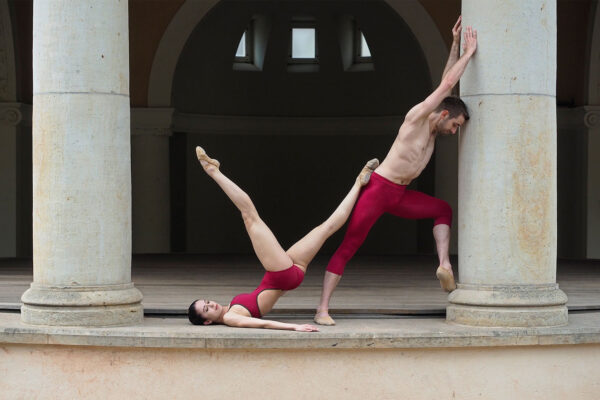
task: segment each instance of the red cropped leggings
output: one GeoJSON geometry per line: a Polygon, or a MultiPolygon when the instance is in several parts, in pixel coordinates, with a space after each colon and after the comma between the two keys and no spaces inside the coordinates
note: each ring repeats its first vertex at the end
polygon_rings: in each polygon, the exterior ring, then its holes
{"type": "Polygon", "coordinates": [[[368,184],[363,189],[356,204],[343,241],[328,263],[327,271],[337,274],[342,275],[347,262],[353,257],[355,253],[365,240],[369,231],[376,221],[385,213],[408,219],[423,219],[430,218],[434,219],[434,226],[440,224],[451,225],[452,217],[452,208],[444,201],[417,191],[406,190],[406,185],[398,185],[377,174],[373,173],[368,184]]]}

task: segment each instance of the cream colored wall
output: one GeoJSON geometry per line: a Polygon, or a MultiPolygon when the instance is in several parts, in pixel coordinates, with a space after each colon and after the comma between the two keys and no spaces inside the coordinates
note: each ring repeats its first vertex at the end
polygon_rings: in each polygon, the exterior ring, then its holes
{"type": "Polygon", "coordinates": [[[245,350],[213,351],[184,349],[180,350],[55,346],[4,345],[0,347],[0,397],[8,399],[63,399],[67,398],[90,399],[182,399],[186,398],[219,399],[420,399],[545,399],[596,399],[600,386],[600,345],[513,347],[414,350],[406,349],[372,350],[327,350],[313,351],[267,350],[259,351],[245,350]]]}

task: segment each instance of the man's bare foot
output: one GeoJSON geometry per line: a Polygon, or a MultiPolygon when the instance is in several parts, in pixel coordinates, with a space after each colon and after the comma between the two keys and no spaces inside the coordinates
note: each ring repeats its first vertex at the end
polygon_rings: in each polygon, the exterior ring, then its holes
{"type": "Polygon", "coordinates": [[[369,182],[372,172],[379,166],[379,162],[377,158],[374,158],[366,163],[366,164],[361,171],[357,179],[360,185],[364,186],[369,182]]]}
{"type": "Polygon", "coordinates": [[[441,287],[447,292],[451,292],[456,289],[456,285],[453,274],[451,269],[446,268],[439,266],[436,272],[436,275],[440,282],[441,287]]]}
{"type": "Polygon", "coordinates": [[[207,170],[210,165],[214,166],[218,169],[220,166],[220,162],[215,159],[210,158],[206,153],[202,147],[198,146],[196,148],[196,154],[199,161],[205,170],[207,170]]]}
{"type": "Polygon", "coordinates": [[[327,311],[322,312],[318,311],[317,312],[314,318],[314,322],[320,325],[330,326],[335,325],[335,321],[330,317],[327,311]]]}

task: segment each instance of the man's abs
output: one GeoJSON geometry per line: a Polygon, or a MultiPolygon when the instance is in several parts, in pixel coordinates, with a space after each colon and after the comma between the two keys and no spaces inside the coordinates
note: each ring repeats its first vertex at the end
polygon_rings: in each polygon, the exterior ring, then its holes
{"type": "Polygon", "coordinates": [[[433,151],[433,140],[424,146],[420,145],[416,146],[411,146],[406,144],[395,142],[385,159],[376,170],[378,174],[397,184],[403,185],[407,185],[414,179],[418,177],[426,166],[430,159],[433,151]]]}

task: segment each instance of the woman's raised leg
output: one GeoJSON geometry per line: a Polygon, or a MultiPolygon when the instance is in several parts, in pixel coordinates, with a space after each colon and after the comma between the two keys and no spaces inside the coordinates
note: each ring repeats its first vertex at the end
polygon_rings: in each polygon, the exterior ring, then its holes
{"type": "Polygon", "coordinates": [[[315,228],[291,247],[287,252],[295,264],[305,270],[324,243],[331,235],[341,228],[348,219],[357,200],[362,186],[367,184],[371,174],[377,167],[379,163],[377,159],[372,159],[363,168],[349,192],[340,204],[328,219],[320,225],[315,228]]]}
{"type": "Polygon", "coordinates": [[[289,268],[293,263],[292,259],[283,249],[269,228],[261,219],[256,209],[249,196],[239,187],[219,170],[219,162],[207,156],[205,152],[201,147],[196,147],[196,153],[199,161],[207,174],[220,186],[223,191],[240,211],[247,231],[258,259],[267,271],[279,271],[289,268]]]}

